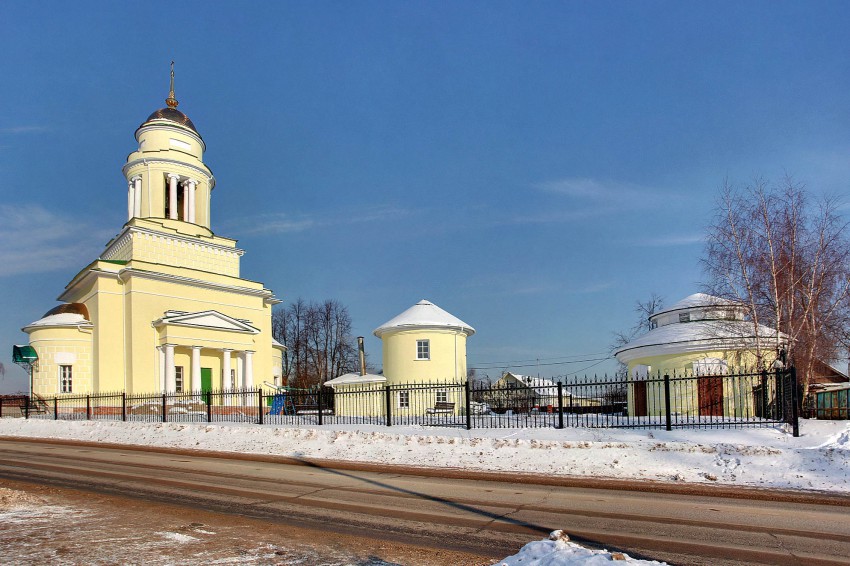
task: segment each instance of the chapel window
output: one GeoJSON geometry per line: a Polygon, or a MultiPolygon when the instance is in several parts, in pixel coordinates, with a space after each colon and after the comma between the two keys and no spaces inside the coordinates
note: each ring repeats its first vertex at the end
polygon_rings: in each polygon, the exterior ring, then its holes
{"type": "Polygon", "coordinates": [[[184,370],[183,366],[175,366],[175,392],[184,392],[184,370]]]}
{"type": "Polygon", "coordinates": [[[60,393],[72,393],[72,373],[73,373],[71,365],[59,365],[60,381],[60,393]]]}
{"type": "Polygon", "coordinates": [[[430,342],[427,338],[422,340],[417,340],[417,360],[430,360],[430,342]]]}

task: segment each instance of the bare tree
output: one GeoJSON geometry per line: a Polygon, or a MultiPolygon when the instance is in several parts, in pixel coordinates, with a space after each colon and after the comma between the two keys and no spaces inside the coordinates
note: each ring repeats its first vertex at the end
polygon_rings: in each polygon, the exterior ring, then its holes
{"type": "Polygon", "coordinates": [[[359,363],[356,340],[351,334],[351,319],[345,306],[334,300],[327,300],[321,303],[305,303],[301,298],[285,307],[276,310],[273,316],[273,331],[275,338],[287,347],[283,357],[283,375],[286,376],[288,385],[298,387],[308,387],[321,384],[344,373],[356,371],[359,363]]]}
{"type": "Polygon", "coordinates": [[[835,199],[822,198],[814,208],[809,204],[810,196],[803,186],[786,177],[780,186],[772,186],[760,178],[742,189],[725,182],[717,203],[715,216],[708,230],[707,243],[702,262],[708,277],[707,289],[711,294],[738,302],[746,308],[755,338],[753,344],[757,364],[762,368],[770,358],[766,355],[786,346],[789,359],[795,366],[806,394],[816,363],[834,360],[840,348],[848,346],[848,302],[850,298],[850,246],[847,223],[840,217],[835,199]],[[775,331],[769,335],[759,330],[763,325],[775,331]]]}
{"type": "MultiPolygon", "coordinates": [[[[619,331],[614,333],[614,340],[611,346],[611,350],[616,350],[621,347],[624,346],[639,336],[649,331],[651,328],[650,318],[655,314],[662,310],[664,301],[661,296],[653,292],[646,301],[637,301],[634,308],[637,318],[635,323],[628,331],[619,331]]],[[[627,379],[627,365],[618,361],[618,368],[615,373],[618,379],[627,379]]]]}

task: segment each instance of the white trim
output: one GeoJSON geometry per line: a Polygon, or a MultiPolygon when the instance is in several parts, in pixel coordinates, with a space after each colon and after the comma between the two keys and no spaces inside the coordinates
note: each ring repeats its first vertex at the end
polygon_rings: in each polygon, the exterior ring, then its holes
{"type": "MultiPolygon", "coordinates": [[[[190,348],[192,342],[196,343],[200,341],[203,348],[204,344],[211,343],[234,345],[238,345],[246,347],[254,347],[254,341],[244,342],[238,342],[233,340],[205,338],[206,339],[199,339],[197,335],[182,335],[170,334],[167,338],[169,340],[184,340],[191,343],[189,344],[175,344],[176,346],[190,348]]],[[[166,338],[157,338],[164,346],[166,338]]],[[[210,346],[209,349],[215,349],[214,347],[210,346]]],[[[246,333],[241,333],[244,335],[250,335],[246,333]]]]}
{"type": "MultiPolygon", "coordinates": [[[[235,255],[241,257],[245,253],[243,249],[239,248],[226,246],[205,241],[200,238],[167,233],[139,226],[127,226],[108,243],[106,248],[100,255],[98,259],[107,260],[111,258],[116,252],[115,248],[117,248],[133,238],[135,234],[140,234],[149,237],[160,238],[170,243],[177,242],[184,244],[194,245],[213,250],[213,253],[218,253],[224,255],[235,255]]],[[[165,220],[175,220],[166,217],[165,220]]],[[[218,237],[222,239],[230,239],[218,237]]]]}
{"type": "Polygon", "coordinates": [[[259,290],[232,285],[228,285],[217,283],[186,277],[132,268],[124,268],[118,272],[119,278],[123,281],[126,276],[133,276],[170,282],[181,283],[189,285],[259,297],[270,298],[274,298],[273,293],[266,289],[259,290]]]}
{"type": "Polygon", "coordinates": [[[137,165],[147,165],[149,170],[151,164],[155,165],[160,164],[168,166],[178,166],[187,168],[199,173],[209,187],[211,192],[215,186],[215,178],[202,162],[203,168],[191,163],[174,159],[160,158],[153,159],[149,158],[141,158],[127,162],[122,168],[122,172],[126,178],[128,170],[137,165]]]}
{"type": "Polygon", "coordinates": [[[246,322],[229,316],[214,310],[207,310],[205,311],[186,313],[179,313],[166,312],[164,316],[159,319],[153,321],[152,325],[156,328],[167,325],[170,326],[180,326],[241,333],[255,334],[259,334],[260,330],[246,322]],[[191,322],[197,319],[206,319],[211,317],[226,324],[228,326],[219,326],[208,324],[199,324],[191,322]]]}

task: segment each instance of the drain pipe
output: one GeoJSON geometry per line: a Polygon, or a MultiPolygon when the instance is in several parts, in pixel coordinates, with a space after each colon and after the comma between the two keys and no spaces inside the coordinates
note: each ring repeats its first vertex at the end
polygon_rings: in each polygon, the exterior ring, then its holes
{"type": "Polygon", "coordinates": [[[365,350],[364,345],[364,337],[360,336],[361,337],[357,337],[359,354],[360,370],[360,375],[362,376],[366,374],[365,350]]]}

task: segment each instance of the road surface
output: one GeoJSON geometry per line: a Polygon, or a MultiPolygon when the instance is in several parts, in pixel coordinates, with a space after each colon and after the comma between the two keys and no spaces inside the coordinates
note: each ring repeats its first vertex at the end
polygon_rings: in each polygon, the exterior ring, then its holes
{"type": "Polygon", "coordinates": [[[515,553],[524,543],[546,537],[551,530],[563,529],[577,542],[677,564],[735,565],[740,564],[850,564],[850,497],[798,496],[786,493],[752,492],[757,499],[682,493],[662,493],[658,486],[620,484],[621,489],[576,486],[576,480],[536,479],[524,476],[488,475],[482,480],[471,473],[391,469],[270,457],[251,457],[57,441],[0,439],[0,478],[70,488],[170,504],[370,539],[460,551],[496,559],[515,553]]]}

